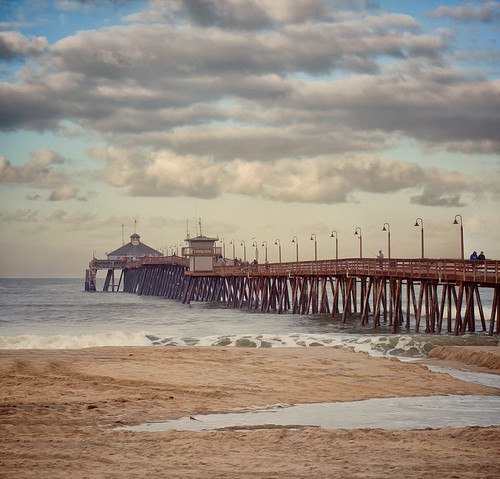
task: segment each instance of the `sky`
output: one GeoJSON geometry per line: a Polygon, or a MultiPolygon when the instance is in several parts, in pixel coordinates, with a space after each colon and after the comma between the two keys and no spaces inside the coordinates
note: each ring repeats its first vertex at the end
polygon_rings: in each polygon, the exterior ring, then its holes
{"type": "Polygon", "coordinates": [[[492,259],[500,259],[500,1],[285,0],[0,0],[0,277],[82,277],[93,255],[102,258],[137,231],[144,243],[168,254],[183,247],[186,236],[201,234],[220,238],[227,257],[242,257],[264,259],[266,247],[269,261],[277,261],[280,243],[283,261],[295,261],[297,239],[300,260],[314,260],[314,244],[320,260],[335,258],[335,236],[341,258],[366,257],[374,257],[380,249],[388,256],[389,229],[392,258],[420,258],[422,226],[426,258],[461,258],[460,227],[462,223],[466,259],[474,249],[492,259]]]}

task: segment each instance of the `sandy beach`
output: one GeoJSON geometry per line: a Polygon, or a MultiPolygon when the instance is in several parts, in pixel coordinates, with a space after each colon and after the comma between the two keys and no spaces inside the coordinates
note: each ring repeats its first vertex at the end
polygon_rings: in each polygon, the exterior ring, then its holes
{"type": "MultiPolygon", "coordinates": [[[[463,382],[444,374],[431,372],[423,365],[382,358],[335,348],[282,348],[264,349],[209,347],[106,347],[74,350],[0,350],[0,476],[7,478],[120,478],[124,477],[173,478],[289,478],[332,477],[454,477],[495,478],[500,476],[500,427],[475,427],[393,431],[379,429],[331,430],[314,428],[213,432],[172,431],[156,432],[135,432],[113,429],[117,427],[209,413],[251,409],[256,406],[356,400],[372,398],[425,396],[453,394],[468,395],[499,395],[499,389],[463,382]]],[[[464,347],[440,353],[444,360],[472,368],[487,368],[489,373],[500,373],[498,362],[480,363],[487,354],[490,359],[500,357],[500,347],[475,352],[464,347]]]]}

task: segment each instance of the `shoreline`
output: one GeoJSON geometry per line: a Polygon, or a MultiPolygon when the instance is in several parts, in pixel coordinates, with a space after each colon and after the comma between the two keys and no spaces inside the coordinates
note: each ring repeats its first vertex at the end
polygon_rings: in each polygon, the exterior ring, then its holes
{"type": "Polygon", "coordinates": [[[445,476],[458,471],[457,477],[494,477],[500,474],[500,466],[493,451],[500,449],[500,426],[393,431],[374,429],[342,430],[315,429],[208,432],[170,431],[149,433],[114,430],[117,426],[134,425],[201,414],[250,409],[257,406],[357,400],[382,397],[411,397],[450,394],[499,396],[499,389],[461,381],[446,374],[432,372],[423,364],[402,362],[394,358],[377,358],[340,348],[277,348],[265,349],[210,347],[100,347],[75,350],[0,350],[0,469],[5,478],[56,477],[121,477],[255,477],[269,478],[308,477],[312,474],[329,477],[381,477],[391,469],[391,463],[399,465],[390,473],[395,477],[417,477],[438,472],[445,476]],[[444,453],[435,456],[436,447],[444,453]],[[388,457],[397,454],[396,461],[388,457]]]}

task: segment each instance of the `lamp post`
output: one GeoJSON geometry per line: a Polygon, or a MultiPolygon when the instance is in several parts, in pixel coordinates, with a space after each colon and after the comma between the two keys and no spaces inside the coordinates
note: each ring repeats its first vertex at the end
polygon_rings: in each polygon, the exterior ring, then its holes
{"type": "Polygon", "coordinates": [[[294,236],[292,240],[292,243],[295,243],[296,249],[296,259],[297,263],[299,261],[298,250],[298,240],[297,236],[294,236]]]}
{"type": "Polygon", "coordinates": [[[245,240],[242,240],[240,245],[243,246],[244,250],[244,260],[245,264],[247,262],[246,251],[246,244],[245,240]]]}
{"type": "Polygon", "coordinates": [[[279,246],[279,263],[283,262],[282,261],[281,252],[281,244],[279,239],[276,239],[274,244],[279,246]]]}
{"type": "Polygon", "coordinates": [[[414,226],[416,227],[421,226],[421,257],[423,260],[424,256],[424,226],[422,218],[418,217],[416,220],[415,224],[414,226]],[[419,223],[420,220],[420,225],[419,223]]]}
{"type": "Polygon", "coordinates": [[[332,230],[330,238],[335,238],[336,250],[335,248],[336,254],[336,260],[338,260],[338,232],[337,234],[336,230],[332,230]]]}
{"type": "Polygon", "coordinates": [[[464,246],[463,231],[462,216],[459,214],[455,215],[455,216],[453,224],[457,224],[456,225],[460,224],[460,225],[461,245],[461,259],[464,260],[464,246]],[[460,218],[460,223],[457,220],[457,218],[460,218]]]}
{"type": "Polygon", "coordinates": [[[233,245],[232,246],[233,260],[233,262],[236,258],[235,257],[235,244],[234,239],[232,239],[229,244],[233,245]]]}
{"type": "Polygon", "coordinates": [[[316,234],[312,233],[311,236],[310,240],[312,240],[314,239],[314,245],[315,257],[315,261],[317,261],[317,239],[316,234]],[[314,238],[313,237],[314,235],[314,238]]]}
{"type": "Polygon", "coordinates": [[[384,223],[382,231],[387,231],[388,235],[388,259],[392,258],[391,257],[391,252],[390,233],[390,227],[389,223],[384,223]]]}
{"type": "Polygon", "coordinates": [[[258,263],[258,255],[259,257],[258,250],[258,245],[256,241],[253,241],[252,246],[253,247],[255,247],[255,261],[256,259],[258,263]]]}
{"type": "Polygon", "coordinates": [[[355,229],[354,235],[355,235],[359,236],[360,244],[360,252],[359,257],[362,258],[362,234],[360,226],[355,229]]]}
{"type": "Polygon", "coordinates": [[[222,243],[223,247],[223,259],[225,262],[225,243],[224,238],[221,238],[220,241],[222,243]]]}
{"type": "Polygon", "coordinates": [[[267,241],[263,241],[262,246],[264,247],[265,245],[265,263],[268,263],[268,248],[267,241]]]}

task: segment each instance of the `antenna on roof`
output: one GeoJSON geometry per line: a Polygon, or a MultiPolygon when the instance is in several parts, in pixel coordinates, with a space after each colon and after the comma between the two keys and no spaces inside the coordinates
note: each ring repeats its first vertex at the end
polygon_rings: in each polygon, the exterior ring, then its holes
{"type": "Polygon", "coordinates": [[[125,243],[124,242],[124,224],[121,225],[122,235],[122,247],[125,243]]]}
{"type": "Polygon", "coordinates": [[[201,218],[199,218],[199,235],[202,236],[202,231],[201,222],[201,218]]]}
{"type": "Polygon", "coordinates": [[[137,220],[136,218],[134,221],[134,234],[136,234],[136,230],[137,220]]]}
{"type": "Polygon", "coordinates": [[[186,219],[186,224],[187,238],[191,237],[190,236],[189,231],[189,221],[190,220],[186,219]]]}

